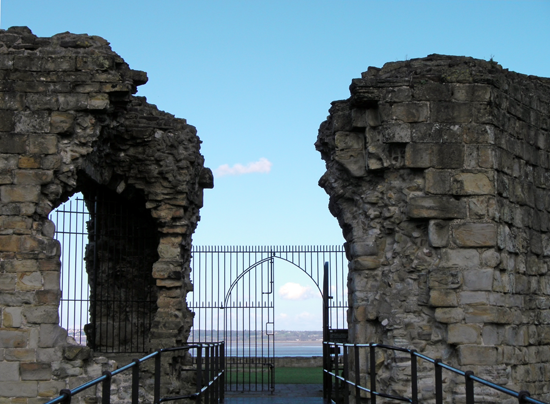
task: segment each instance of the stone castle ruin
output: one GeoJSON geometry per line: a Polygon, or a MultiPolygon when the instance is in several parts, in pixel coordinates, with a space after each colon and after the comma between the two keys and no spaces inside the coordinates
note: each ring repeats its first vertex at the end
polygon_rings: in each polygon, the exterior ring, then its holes
{"type": "MultiPolygon", "coordinates": [[[[349,266],[348,284],[350,308],[348,314],[351,343],[375,342],[412,348],[457,367],[473,370],[476,375],[516,390],[528,390],[537,399],[550,400],[550,223],[550,80],[508,72],[494,62],[462,57],[431,55],[426,58],[385,64],[381,69],[371,67],[350,85],[350,99],[333,102],[328,119],[321,125],[316,145],[326,163],[327,170],[319,182],[330,196],[330,211],[337,217],[345,237],[349,266]]],[[[407,377],[388,356],[378,358],[378,364],[385,372],[380,381],[386,389],[405,395],[408,387],[407,377]]],[[[464,389],[450,375],[445,387],[454,403],[464,399],[464,389]]],[[[419,393],[423,401],[433,398],[433,371],[431,367],[419,393]]],[[[503,402],[485,392],[482,402],[503,402]]]]}
{"type": "MultiPolygon", "coordinates": [[[[143,341],[142,352],[181,345],[187,341],[193,315],[186,306],[186,295],[192,288],[189,278],[191,239],[199,218],[203,189],[213,187],[212,173],[204,164],[195,128],[135,96],[138,86],[147,83],[146,73],[131,69],[101,37],[64,33],[48,38],[38,38],[27,27],[13,27],[0,32],[0,364],[0,402],[37,403],[58,395],[61,389],[76,386],[117,365],[108,359],[94,354],[89,348],[76,344],[59,325],[60,283],[60,245],[54,238],[55,225],[47,217],[53,210],[75,193],[82,192],[95,224],[87,230],[95,235],[86,253],[91,299],[103,299],[122,294],[148,303],[138,307],[106,305],[102,311],[92,309],[90,323],[86,329],[89,345],[101,352],[111,343],[98,329],[111,330],[109,335],[126,345],[132,337],[143,341]],[[110,212],[124,212],[124,219],[108,220],[110,212]]],[[[178,357],[164,369],[165,374],[177,366],[178,357]]],[[[178,380],[164,389],[178,390],[178,380]]]]}

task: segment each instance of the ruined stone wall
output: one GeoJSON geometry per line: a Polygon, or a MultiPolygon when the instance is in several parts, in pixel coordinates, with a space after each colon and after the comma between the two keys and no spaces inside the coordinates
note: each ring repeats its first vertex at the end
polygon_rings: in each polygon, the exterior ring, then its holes
{"type": "MultiPolygon", "coordinates": [[[[342,229],[350,262],[348,284],[350,306],[348,316],[351,342],[379,342],[412,348],[457,367],[474,371],[476,375],[517,390],[528,390],[537,398],[550,400],[550,277],[548,270],[550,247],[548,216],[550,209],[550,80],[508,72],[494,62],[462,57],[432,55],[426,58],[387,64],[381,69],[371,67],[350,85],[350,99],[333,102],[328,119],[321,125],[316,146],[326,163],[327,171],[319,182],[330,196],[329,209],[338,219],[342,229]]],[[[389,355],[378,357],[382,386],[398,393],[407,393],[406,375],[389,355]],[[401,387],[389,385],[397,380],[401,387]]],[[[433,399],[432,368],[425,368],[419,391],[423,402],[433,399]]],[[[448,402],[462,402],[465,389],[450,375],[444,387],[449,394],[448,402]]],[[[482,402],[503,402],[484,390],[482,402]]]]}
{"type": "MultiPolygon", "coordinates": [[[[49,213],[74,193],[81,191],[87,200],[101,187],[116,193],[129,204],[137,204],[154,219],[158,255],[150,271],[157,303],[147,341],[149,351],[186,342],[192,322],[192,314],[186,306],[186,295],[192,288],[189,277],[191,236],[199,219],[203,188],[213,187],[211,171],[204,167],[195,128],[133,95],[147,80],[146,73],[130,69],[123,59],[111,50],[107,41],[99,37],[66,33],[47,38],[36,37],[27,27],[13,27],[7,30],[0,30],[0,376],[0,402],[35,403],[57,395],[62,388],[73,387],[116,365],[112,362],[93,354],[89,348],[76,345],[59,325],[60,277],[60,245],[54,238],[54,225],[48,218],[49,213]]],[[[177,379],[172,379],[162,390],[176,392],[182,388],[177,379]]],[[[120,391],[119,402],[130,398],[120,391]]],[[[171,365],[177,369],[177,357],[171,365]]],[[[163,371],[170,376],[167,366],[163,371]]]]}

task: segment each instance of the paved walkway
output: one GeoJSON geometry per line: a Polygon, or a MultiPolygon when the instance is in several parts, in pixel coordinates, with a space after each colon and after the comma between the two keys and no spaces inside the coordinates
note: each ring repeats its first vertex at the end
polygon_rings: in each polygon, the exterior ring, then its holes
{"type": "Polygon", "coordinates": [[[225,404],[283,404],[287,403],[306,404],[323,404],[322,384],[275,384],[275,393],[271,395],[269,391],[261,392],[225,392],[225,404]]]}

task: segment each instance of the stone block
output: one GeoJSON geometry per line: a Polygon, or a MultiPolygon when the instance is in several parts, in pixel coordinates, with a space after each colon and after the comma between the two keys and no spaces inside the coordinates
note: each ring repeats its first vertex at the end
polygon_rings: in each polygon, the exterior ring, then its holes
{"type": "Polygon", "coordinates": [[[31,111],[44,110],[56,110],[59,106],[58,99],[56,94],[31,93],[26,95],[25,101],[26,105],[31,111]]]}
{"type": "Polygon", "coordinates": [[[441,250],[441,257],[440,266],[445,267],[454,268],[458,267],[467,268],[478,268],[480,264],[480,260],[479,253],[476,249],[455,249],[445,248],[441,250]]]}
{"type": "Polygon", "coordinates": [[[61,390],[66,388],[66,381],[42,381],[38,383],[38,396],[41,397],[51,398],[59,395],[61,390]]]}
{"type": "Polygon", "coordinates": [[[500,307],[484,306],[478,305],[480,306],[469,306],[465,311],[465,319],[467,323],[484,323],[507,324],[511,324],[513,321],[513,315],[512,311],[506,308],[500,307]]]}
{"type": "Polygon", "coordinates": [[[106,109],[110,106],[109,98],[108,94],[102,93],[98,93],[96,94],[90,94],[88,98],[88,109],[91,110],[99,110],[106,109]]]}
{"type": "Polygon", "coordinates": [[[67,335],[67,331],[56,324],[40,324],[39,336],[38,347],[43,348],[51,348],[66,343],[67,335]]]}
{"type": "Polygon", "coordinates": [[[491,291],[492,289],[494,274],[494,270],[491,268],[485,268],[481,269],[477,269],[464,271],[464,290],[473,291],[491,291]]]}
{"type": "Polygon", "coordinates": [[[63,358],[70,361],[80,360],[84,360],[88,359],[92,357],[92,353],[91,349],[85,346],[77,345],[70,345],[63,347],[63,358]]]}
{"type": "Polygon", "coordinates": [[[454,175],[451,179],[451,192],[455,195],[495,195],[495,188],[493,179],[489,177],[489,173],[461,173],[454,175]]]}
{"type": "Polygon", "coordinates": [[[20,238],[19,236],[7,235],[0,235],[0,253],[1,251],[8,252],[19,252],[20,250],[20,238]]]}
{"type": "Polygon", "coordinates": [[[451,99],[451,88],[450,84],[444,83],[437,83],[430,81],[423,81],[425,82],[416,83],[412,89],[414,98],[419,100],[434,101],[447,101],[451,99]]]}
{"type": "Polygon", "coordinates": [[[59,324],[58,308],[55,306],[32,306],[30,307],[23,307],[23,315],[26,319],[27,323],[36,324],[59,324]]]}
{"type": "Polygon", "coordinates": [[[452,344],[479,344],[481,337],[481,329],[478,325],[472,324],[450,324],[448,327],[447,339],[447,343],[452,344]]]}
{"type": "Polygon", "coordinates": [[[21,272],[17,274],[17,290],[23,290],[21,291],[30,290],[37,290],[43,288],[43,280],[42,276],[40,272],[21,272]]]}
{"type": "Polygon", "coordinates": [[[504,342],[506,345],[517,346],[525,346],[529,345],[529,331],[528,326],[510,326],[505,328],[504,337],[504,342]]]}
{"type": "Polygon", "coordinates": [[[36,303],[40,305],[55,305],[59,304],[61,293],[59,290],[37,290],[35,293],[36,303]]]}
{"type": "Polygon", "coordinates": [[[76,68],[76,58],[73,56],[47,56],[42,59],[42,70],[47,71],[74,71],[76,68]]]}
{"type": "Polygon", "coordinates": [[[76,70],[108,70],[113,67],[114,61],[112,57],[106,56],[96,56],[76,56],[76,70]]]}
{"type": "Polygon", "coordinates": [[[458,307],[458,302],[456,292],[443,289],[436,289],[430,291],[430,298],[429,302],[430,306],[437,307],[458,307]]]}
{"type": "Polygon", "coordinates": [[[489,296],[487,292],[477,291],[461,291],[459,294],[459,299],[461,306],[468,305],[472,306],[475,305],[485,305],[489,304],[489,296]]]}
{"type": "Polygon", "coordinates": [[[6,307],[3,312],[3,326],[9,328],[17,328],[21,327],[22,321],[22,307],[6,307]]]}
{"type": "Polygon", "coordinates": [[[9,361],[18,361],[31,362],[36,361],[36,350],[27,348],[10,348],[5,350],[5,359],[9,361]]]}
{"type": "Polygon", "coordinates": [[[355,242],[350,245],[350,250],[351,256],[355,258],[363,256],[379,256],[379,249],[376,243],[372,242],[355,242]]]}
{"type": "Polygon", "coordinates": [[[487,102],[491,100],[491,86],[482,84],[452,84],[452,99],[459,102],[487,102]]]}
{"type": "Polygon", "coordinates": [[[461,287],[463,283],[463,274],[461,270],[457,270],[452,268],[436,268],[431,271],[428,278],[428,285],[430,289],[457,289],[461,287]]]}
{"type": "Polygon", "coordinates": [[[13,66],[15,70],[38,71],[42,70],[42,58],[31,55],[16,55],[14,58],[13,66]]]}
{"type": "Polygon", "coordinates": [[[452,239],[455,244],[460,247],[491,247],[496,245],[497,237],[497,229],[496,224],[492,223],[460,223],[451,225],[452,233],[452,239]]]}
{"type": "Polygon", "coordinates": [[[32,154],[57,154],[58,140],[57,136],[53,135],[29,135],[29,152],[32,154]]]}
{"type": "Polygon", "coordinates": [[[493,346],[465,345],[459,345],[457,349],[459,363],[461,366],[468,365],[493,365],[497,364],[497,348],[493,346]]]}
{"type": "Polygon", "coordinates": [[[27,185],[19,186],[8,185],[0,187],[0,195],[3,203],[18,202],[38,202],[40,194],[40,186],[36,185],[27,185]]]}
{"type": "Polygon", "coordinates": [[[381,138],[383,143],[409,143],[411,140],[411,130],[409,124],[387,124],[378,128],[381,138]]]}
{"type": "Polygon", "coordinates": [[[371,256],[360,257],[355,259],[351,262],[349,266],[350,270],[356,271],[369,270],[373,270],[379,268],[381,265],[381,261],[379,258],[371,256]]]}
{"type": "Polygon", "coordinates": [[[0,109],[5,110],[20,110],[24,109],[25,103],[25,94],[14,92],[0,92],[0,109]]]}
{"type": "Polygon", "coordinates": [[[407,144],[405,152],[405,166],[413,168],[428,168],[432,166],[433,145],[429,143],[424,144],[407,144]]]}
{"type": "Polygon", "coordinates": [[[469,123],[473,121],[473,107],[471,103],[451,102],[431,102],[431,120],[435,122],[450,123],[469,123]]]}
{"type": "Polygon", "coordinates": [[[445,323],[457,323],[461,322],[464,318],[464,311],[460,308],[436,308],[435,313],[435,318],[438,322],[445,323]]]}
{"type": "Polygon", "coordinates": [[[368,124],[367,121],[367,110],[363,108],[355,108],[351,110],[351,115],[352,127],[357,129],[362,128],[366,128],[368,124]]]}
{"type": "Polygon", "coordinates": [[[5,381],[19,381],[19,362],[0,362],[0,380],[5,381]]]}
{"type": "Polygon", "coordinates": [[[41,185],[50,183],[53,179],[53,171],[49,170],[15,170],[14,184],[21,185],[41,185]]]}
{"type": "Polygon", "coordinates": [[[88,95],[84,93],[66,93],[64,94],[58,94],[59,102],[59,111],[83,111],[88,109],[88,95]]]}
{"type": "Polygon", "coordinates": [[[25,381],[36,380],[50,380],[52,375],[51,363],[31,362],[24,362],[20,364],[21,380],[25,381]]]}
{"type": "Polygon", "coordinates": [[[0,329],[0,348],[26,348],[28,342],[29,336],[29,332],[27,331],[0,329]]]}
{"type": "Polygon", "coordinates": [[[74,114],[69,112],[53,111],[51,115],[50,124],[51,122],[51,133],[66,133],[71,131],[74,121],[74,114]]]}
{"type": "Polygon", "coordinates": [[[16,279],[16,275],[15,274],[5,273],[0,273],[0,291],[11,291],[15,290],[16,279]]]}
{"type": "Polygon", "coordinates": [[[409,217],[414,218],[441,219],[453,219],[466,218],[466,202],[463,200],[457,200],[451,197],[439,196],[418,196],[409,198],[408,211],[409,217]]]}
{"type": "Polygon", "coordinates": [[[45,111],[23,111],[15,113],[15,133],[46,133],[50,131],[50,119],[49,112],[45,111]]]}
{"type": "Polygon", "coordinates": [[[4,381],[0,381],[0,397],[28,397],[33,398],[37,396],[38,392],[38,382],[34,381],[12,381],[6,382],[4,381]]]}
{"type": "Polygon", "coordinates": [[[451,194],[451,171],[447,170],[436,170],[430,169],[425,171],[425,188],[427,193],[432,194],[451,194]]]}
{"type": "Polygon", "coordinates": [[[40,348],[36,349],[36,361],[52,363],[52,362],[61,361],[63,357],[61,347],[57,347],[55,348],[40,348]]]}
{"type": "Polygon", "coordinates": [[[427,121],[429,118],[429,102],[407,102],[405,103],[400,103],[394,104],[391,110],[391,118],[394,120],[400,121],[408,123],[423,122],[427,121]]]}
{"type": "Polygon", "coordinates": [[[9,133],[11,134],[0,133],[0,150],[4,153],[14,153],[12,154],[26,153],[27,149],[27,136],[21,134],[17,134],[9,133]]]}
{"type": "Polygon", "coordinates": [[[11,132],[13,131],[15,127],[14,118],[14,112],[12,111],[0,110],[0,132],[11,132]]]}

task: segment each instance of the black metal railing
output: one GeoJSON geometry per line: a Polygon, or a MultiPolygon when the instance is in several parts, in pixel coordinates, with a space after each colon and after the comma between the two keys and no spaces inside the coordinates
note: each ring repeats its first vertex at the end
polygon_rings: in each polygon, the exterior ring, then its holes
{"type": "Polygon", "coordinates": [[[349,404],[350,400],[354,400],[356,404],[360,403],[362,397],[369,395],[370,404],[376,404],[377,397],[416,404],[418,403],[418,359],[433,364],[435,392],[435,404],[443,404],[443,369],[447,370],[463,377],[465,385],[465,404],[475,404],[475,396],[474,383],[478,383],[493,390],[515,398],[521,403],[548,404],[541,401],[531,398],[528,391],[517,392],[476,376],[472,371],[463,371],[443,363],[438,359],[434,359],[421,354],[414,350],[380,344],[356,344],[324,342],[324,351],[331,357],[325,357],[323,368],[323,386],[324,396],[329,402],[333,401],[337,403],[349,404]],[[376,348],[406,353],[410,358],[410,364],[411,398],[384,393],[377,390],[376,383],[377,376],[376,371],[376,348]],[[366,373],[369,383],[361,384],[361,371],[353,371],[353,380],[350,379],[350,362],[353,361],[355,369],[360,369],[361,359],[366,366],[366,373]]]}
{"type": "Polygon", "coordinates": [[[155,358],[153,404],[183,399],[192,399],[199,403],[203,402],[210,404],[224,401],[224,380],[225,372],[224,367],[225,351],[224,342],[216,342],[214,343],[195,343],[179,347],[160,349],[140,359],[136,359],[131,363],[112,372],[106,371],[99,377],[73,389],[62,389],[59,396],[47,402],[46,404],[70,404],[73,396],[99,384],[102,384],[101,396],[102,404],[111,403],[111,382],[113,377],[132,368],[131,391],[132,404],[138,404],[140,372],[140,364],[151,359],[155,358]],[[185,395],[161,397],[161,357],[164,352],[188,351],[197,350],[193,360],[194,367],[190,369],[181,369],[181,371],[196,371],[196,392],[185,395]]]}

